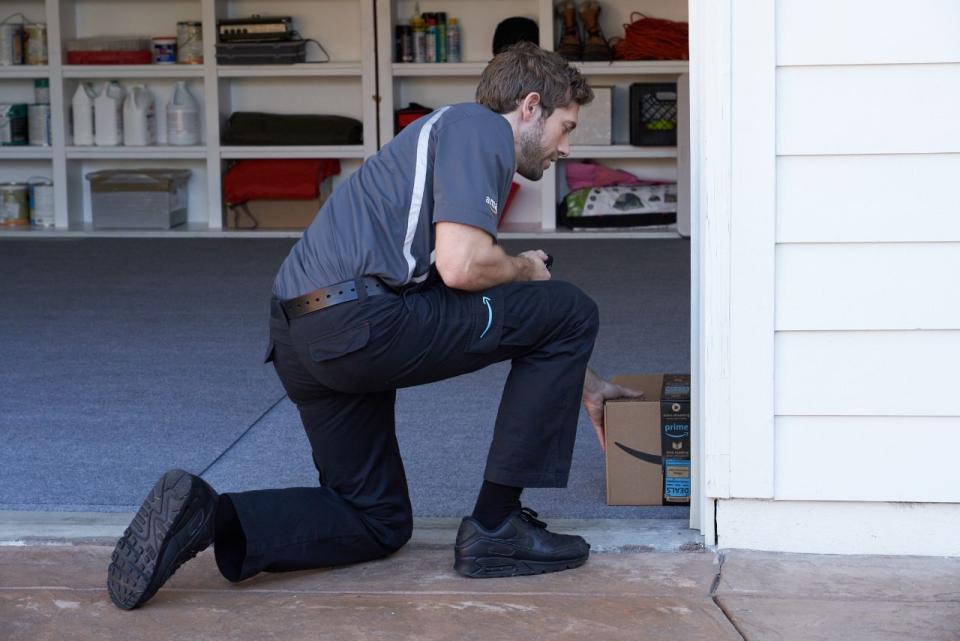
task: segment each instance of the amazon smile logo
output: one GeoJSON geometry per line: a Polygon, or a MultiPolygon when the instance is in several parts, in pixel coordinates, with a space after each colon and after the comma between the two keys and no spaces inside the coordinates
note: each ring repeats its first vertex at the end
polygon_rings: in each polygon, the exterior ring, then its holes
{"type": "Polygon", "coordinates": [[[662,457],[637,450],[624,445],[619,442],[615,442],[615,445],[628,454],[642,461],[658,465],[662,465],[662,457]]]}

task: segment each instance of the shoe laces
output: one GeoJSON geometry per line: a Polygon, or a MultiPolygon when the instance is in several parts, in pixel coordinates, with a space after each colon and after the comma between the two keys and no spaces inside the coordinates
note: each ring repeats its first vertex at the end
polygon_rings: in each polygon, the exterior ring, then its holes
{"type": "Polygon", "coordinates": [[[527,507],[522,507],[518,516],[523,520],[537,527],[545,529],[548,525],[543,521],[539,520],[537,512],[527,507]]]}

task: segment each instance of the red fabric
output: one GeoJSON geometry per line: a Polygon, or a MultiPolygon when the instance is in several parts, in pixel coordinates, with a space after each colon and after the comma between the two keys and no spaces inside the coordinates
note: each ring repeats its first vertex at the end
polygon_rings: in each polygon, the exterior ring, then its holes
{"type": "Polygon", "coordinates": [[[571,191],[586,187],[600,187],[614,185],[634,185],[659,184],[663,181],[643,180],[628,172],[616,169],[600,164],[585,162],[570,162],[565,163],[567,185],[571,191]]]}
{"type": "Polygon", "coordinates": [[[327,177],[339,174],[341,170],[340,161],[336,159],[258,159],[256,160],[241,160],[229,168],[223,178],[224,188],[224,199],[227,205],[234,206],[251,200],[266,199],[307,200],[317,198],[319,193],[318,185],[327,177]]]}
{"type": "Polygon", "coordinates": [[[512,182],[512,183],[497,226],[499,228],[503,224],[512,201],[520,187],[520,184],[516,182],[512,182]]]}

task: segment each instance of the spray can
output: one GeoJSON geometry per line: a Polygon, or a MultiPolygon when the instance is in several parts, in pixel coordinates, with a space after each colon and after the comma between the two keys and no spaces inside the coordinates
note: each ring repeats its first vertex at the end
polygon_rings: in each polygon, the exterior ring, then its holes
{"type": "Polygon", "coordinates": [[[447,27],[447,62],[456,63],[462,62],[461,39],[461,32],[457,18],[450,18],[447,27]]]}
{"type": "Polygon", "coordinates": [[[28,132],[28,106],[24,104],[0,104],[0,146],[16,146],[27,145],[29,141],[28,132]]]}
{"type": "Polygon", "coordinates": [[[49,104],[50,102],[49,80],[45,78],[34,80],[34,89],[35,103],[40,104],[49,104]]]}
{"type": "Polygon", "coordinates": [[[426,13],[424,17],[426,25],[425,36],[425,62],[429,63],[433,63],[437,62],[437,23],[435,14],[431,13],[426,13]]]}
{"type": "Polygon", "coordinates": [[[395,31],[396,43],[395,62],[413,62],[413,32],[410,25],[397,25],[395,31]]]}
{"type": "Polygon", "coordinates": [[[52,145],[51,127],[51,109],[49,104],[33,104],[28,106],[28,132],[29,144],[33,146],[48,146],[52,145]]]}
{"type": "Polygon", "coordinates": [[[437,54],[436,61],[443,63],[447,62],[447,14],[443,12],[436,13],[437,25],[437,40],[436,38],[437,54]]]}
{"type": "Polygon", "coordinates": [[[426,62],[426,23],[420,15],[414,15],[411,19],[411,27],[413,34],[413,49],[414,57],[413,62],[418,63],[422,63],[426,62]]]}

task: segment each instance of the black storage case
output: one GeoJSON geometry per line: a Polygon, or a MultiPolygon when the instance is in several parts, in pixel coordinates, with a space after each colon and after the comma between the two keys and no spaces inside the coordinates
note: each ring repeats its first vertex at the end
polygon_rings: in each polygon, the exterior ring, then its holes
{"type": "Polygon", "coordinates": [[[273,42],[221,42],[216,44],[216,55],[217,63],[222,65],[259,64],[290,64],[306,62],[306,41],[302,39],[294,39],[285,41],[273,42]]]}
{"type": "Polygon", "coordinates": [[[636,146],[677,146],[677,83],[632,83],[629,88],[629,103],[630,109],[629,122],[630,144],[636,146]],[[672,128],[651,128],[652,122],[662,126],[671,123],[672,128]]]}

